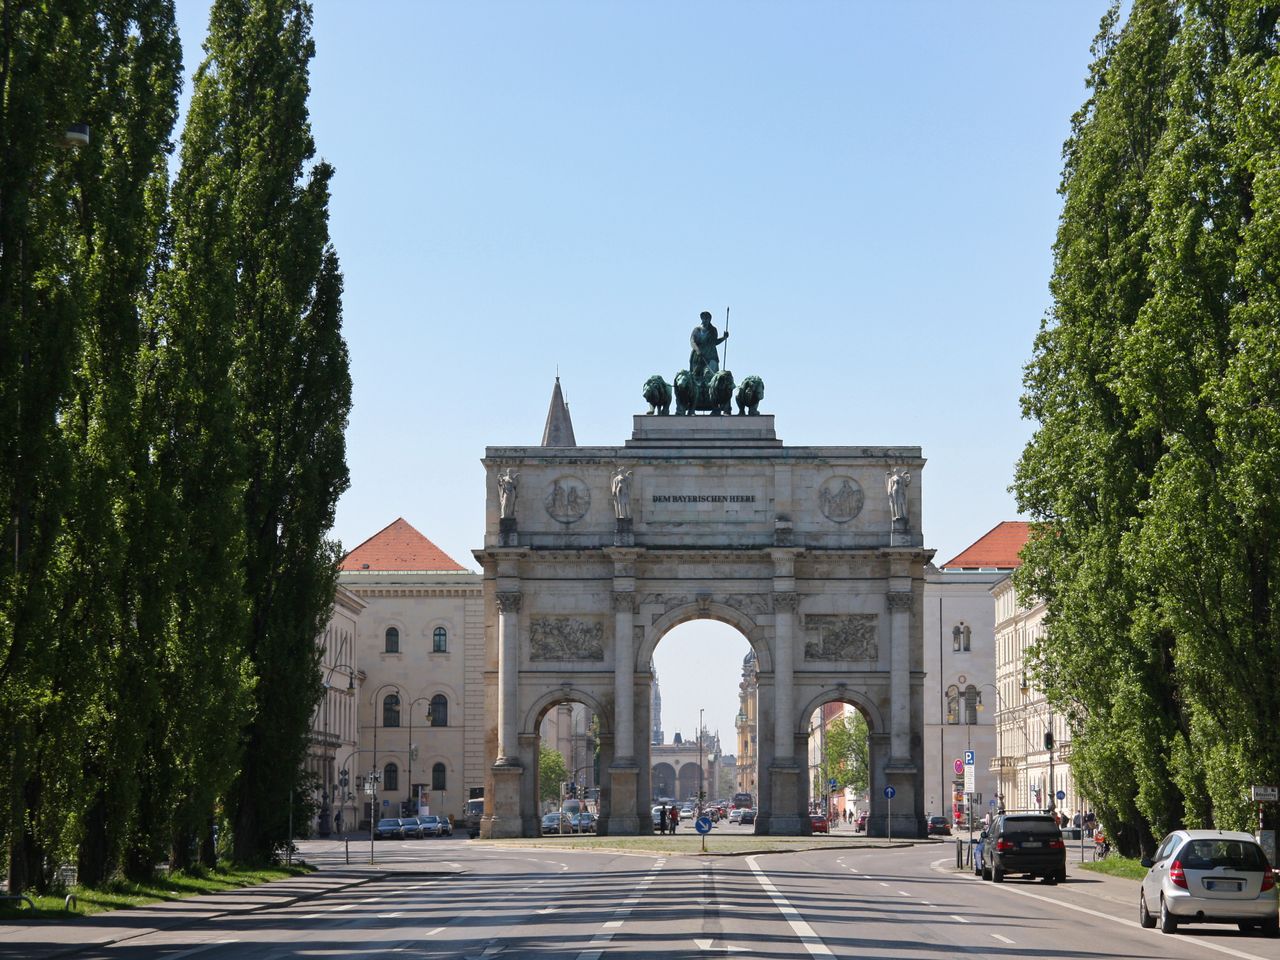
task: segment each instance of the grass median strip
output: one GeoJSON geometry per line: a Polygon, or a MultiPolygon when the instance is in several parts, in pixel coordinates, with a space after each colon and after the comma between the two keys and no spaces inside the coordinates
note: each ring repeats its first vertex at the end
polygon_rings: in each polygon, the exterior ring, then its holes
{"type": "Polygon", "coordinates": [[[44,896],[28,893],[35,905],[35,910],[7,903],[0,905],[0,921],[21,922],[33,920],[65,920],[71,917],[88,915],[110,910],[134,908],[157,903],[247,887],[309,874],[315,869],[308,866],[279,867],[240,869],[222,867],[197,873],[176,873],[144,883],[122,880],[111,881],[99,888],[72,886],[63,894],[44,896]],[[66,893],[74,894],[76,907],[69,911],[64,909],[66,893]]]}
{"type": "MultiPolygon", "coordinates": [[[[488,844],[504,847],[530,847],[592,851],[613,851],[681,855],[704,855],[699,836],[621,836],[615,837],[586,835],[582,836],[548,836],[540,838],[519,838],[481,841],[488,844]]],[[[707,838],[706,856],[740,856],[746,854],[908,846],[909,842],[866,840],[859,841],[809,837],[730,836],[720,837],[712,835],[707,838]]]]}

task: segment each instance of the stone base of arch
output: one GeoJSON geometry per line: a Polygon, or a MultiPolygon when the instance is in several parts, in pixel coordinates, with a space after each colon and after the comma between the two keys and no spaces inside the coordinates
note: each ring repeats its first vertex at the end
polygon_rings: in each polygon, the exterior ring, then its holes
{"type": "Polygon", "coordinates": [[[492,800],[488,806],[488,816],[481,824],[481,837],[487,839],[511,838],[525,836],[525,831],[521,805],[521,790],[524,767],[519,765],[506,762],[495,764],[490,768],[491,794],[492,800]]]}
{"type": "Polygon", "coordinates": [[[770,813],[757,822],[756,834],[780,836],[794,836],[807,832],[808,820],[805,814],[805,797],[801,789],[803,782],[804,772],[800,766],[794,763],[773,763],[768,768],[770,787],[770,813]]]}
{"type": "Polygon", "coordinates": [[[640,769],[635,761],[627,762],[616,762],[608,768],[609,814],[601,819],[598,832],[607,835],[619,836],[636,835],[643,831],[639,816],[634,813],[639,808],[638,789],[640,769]]]}

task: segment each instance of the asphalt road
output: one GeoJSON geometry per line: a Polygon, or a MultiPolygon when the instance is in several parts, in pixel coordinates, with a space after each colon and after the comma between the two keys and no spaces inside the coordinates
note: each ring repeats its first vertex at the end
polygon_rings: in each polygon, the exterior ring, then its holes
{"type": "MultiPolygon", "coordinates": [[[[581,960],[612,957],[873,958],[1027,957],[1090,960],[1094,958],[1280,958],[1280,941],[1239,934],[1234,927],[1193,926],[1171,936],[1137,927],[1132,882],[1096,880],[1080,872],[1058,887],[1014,879],[997,886],[955,869],[951,844],[925,844],[903,848],[843,847],[838,836],[829,849],[743,857],[699,856],[672,857],[495,846],[460,838],[378,844],[380,870],[341,889],[285,906],[195,920],[108,946],[75,948],[74,957],[107,960],[282,960],[286,958],[571,958],[581,960]]],[[[303,852],[322,865],[341,845],[317,845],[303,852]]]]}

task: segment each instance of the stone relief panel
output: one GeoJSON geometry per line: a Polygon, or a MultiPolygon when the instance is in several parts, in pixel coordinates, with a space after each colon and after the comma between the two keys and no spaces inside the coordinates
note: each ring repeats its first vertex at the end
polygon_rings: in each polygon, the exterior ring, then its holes
{"type": "Polygon", "coordinates": [[[736,609],[753,617],[769,614],[772,610],[771,597],[767,594],[729,594],[717,600],[724,605],[736,609]]]}
{"type": "Polygon", "coordinates": [[[690,603],[689,595],[670,595],[659,593],[649,593],[641,596],[639,601],[641,605],[660,605],[663,609],[661,613],[652,614],[652,623],[656,624],[661,617],[678,607],[690,603]]]}
{"type": "Polygon", "coordinates": [[[695,602],[705,613],[712,603],[730,607],[753,617],[757,617],[772,612],[773,607],[771,594],[745,594],[737,593],[720,596],[704,594],[694,597],[684,594],[647,593],[639,597],[639,605],[660,605],[663,612],[653,614],[650,621],[654,624],[673,609],[695,602]]]}
{"type": "Polygon", "coordinates": [[[591,503],[591,493],[586,483],[576,476],[560,476],[553,481],[544,499],[544,505],[549,516],[561,523],[570,524],[579,520],[586,515],[591,503]]]}
{"type": "Polygon", "coordinates": [[[818,638],[805,641],[805,660],[840,660],[873,661],[878,659],[878,616],[874,614],[833,615],[825,614],[809,614],[804,617],[804,629],[818,633],[818,638]]]}
{"type": "Polygon", "coordinates": [[[819,489],[818,496],[820,510],[826,518],[838,523],[848,522],[858,516],[864,506],[865,494],[858,482],[852,477],[842,475],[832,477],[825,481],[819,489]]]}
{"type": "Polygon", "coordinates": [[[589,660],[602,661],[604,657],[604,624],[600,621],[569,617],[540,616],[531,618],[530,629],[531,660],[589,660]]]}

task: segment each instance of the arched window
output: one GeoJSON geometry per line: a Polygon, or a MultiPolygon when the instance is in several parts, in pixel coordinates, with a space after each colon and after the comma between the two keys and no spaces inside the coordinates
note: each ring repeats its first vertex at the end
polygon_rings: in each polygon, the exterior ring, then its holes
{"type": "Polygon", "coordinates": [[[398,727],[400,724],[400,697],[396,694],[389,694],[384,698],[383,705],[383,727],[398,727]]]}
{"type": "Polygon", "coordinates": [[[953,637],[953,651],[960,652],[969,652],[971,649],[971,627],[962,621],[953,627],[952,633],[953,637]]]}
{"type": "Polygon", "coordinates": [[[400,653],[399,642],[399,633],[397,627],[388,627],[385,632],[385,643],[384,652],[389,653],[400,653]]]}
{"type": "Polygon", "coordinates": [[[390,792],[398,791],[398,766],[394,763],[389,763],[384,767],[383,778],[383,791],[390,792]]]}
{"type": "Polygon", "coordinates": [[[439,653],[443,652],[447,652],[447,631],[443,626],[435,628],[433,632],[433,652],[439,653]]]}
{"type": "Polygon", "coordinates": [[[446,697],[442,694],[438,694],[432,697],[430,704],[430,724],[434,727],[444,727],[448,726],[448,702],[446,697]]]}
{"type": "Polygon", "coordinates": [[[964,694],[965,708],[965,723],[968,725],[974,725],[978,724],[977,707],[979,700],[979,690],[971,684],[966,687],[964,694]]]}
{"type": "Polygon", "coordinates": [[[946,690],[946,724],[959,724],[960,692],[958,686],[952,685],[946,690]]]}
{"type": "Polygon", "coordinates": [[[432,784],[431,789],[434,791],[442,791],[446,790],[446,768],[445,764],[441,762],[436,762],[432,768],[432,784]]]}

